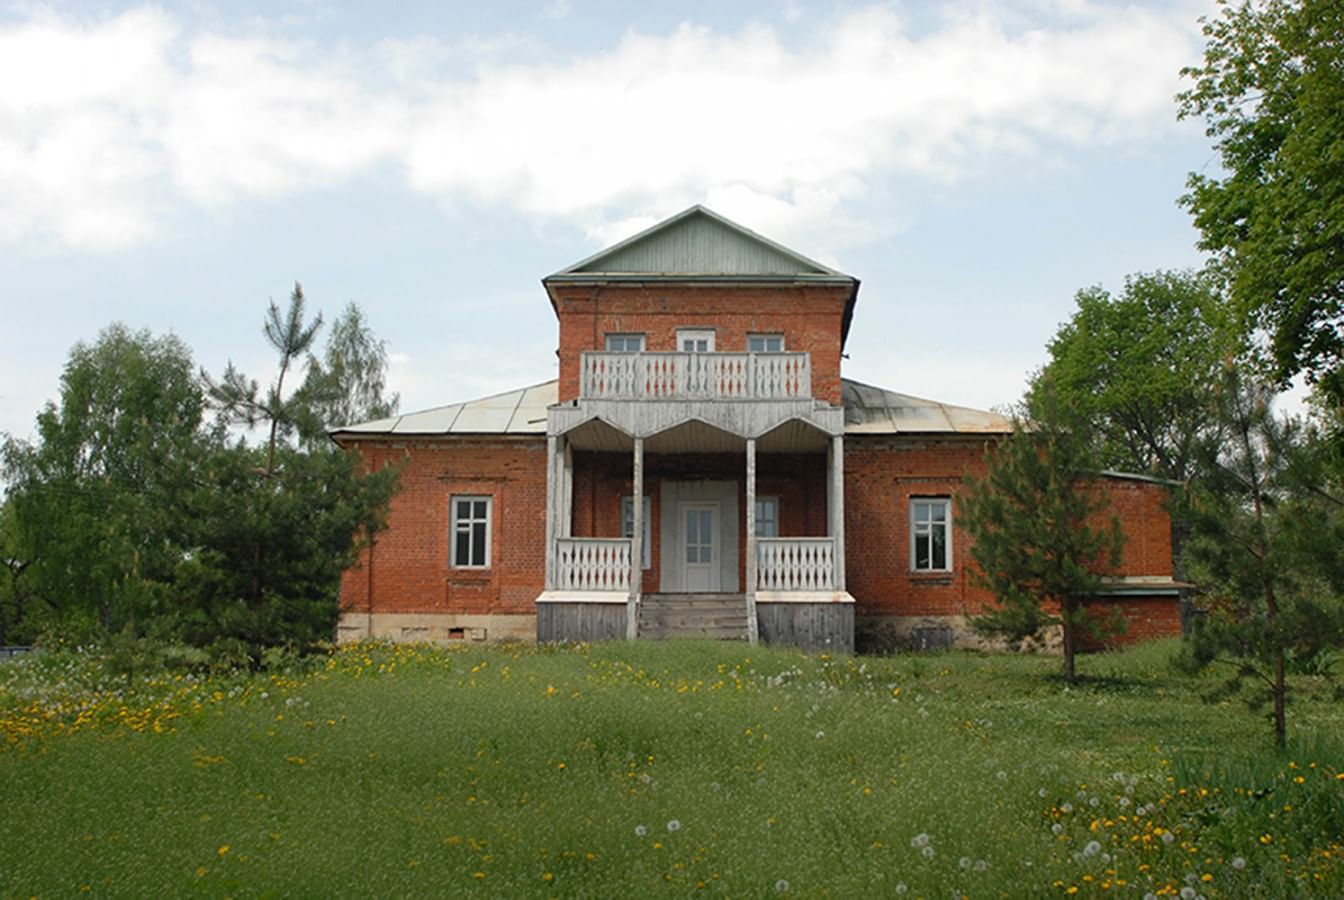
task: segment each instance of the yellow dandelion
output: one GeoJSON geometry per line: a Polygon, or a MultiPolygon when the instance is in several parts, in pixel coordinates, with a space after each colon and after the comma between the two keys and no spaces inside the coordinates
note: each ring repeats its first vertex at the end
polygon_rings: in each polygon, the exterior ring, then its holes
{"type": "Polygon", "coordinates": [[[217,851],[217,855],[222,858],[228,853],[230,849],[229,845],[225,844],[220,846],[217,851]]]}

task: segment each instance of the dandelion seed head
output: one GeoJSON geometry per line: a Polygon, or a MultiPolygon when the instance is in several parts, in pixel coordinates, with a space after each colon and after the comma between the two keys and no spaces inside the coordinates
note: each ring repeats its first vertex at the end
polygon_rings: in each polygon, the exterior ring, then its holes
{"type": "Polygon", "coordinates": [[[1048,795],[1048,791],[1044,786],[1038,790],[1038,797],[1044,799],[1048,795]]]}
{"type": "Polygon", "coordinates": [[[911,839],[911,846],[918,848],[926,846],[930,843],[930,838],[928,834],[921,832],[911,839]]]}
{"type": "Polygon", "coordinates": [[[1094,840],[1088,842],[1085,846],[1083,851],[1085,856],[1091,857],[1097,855],[1101,849],[1101,844],[1094,840]]]}
{"type": "Polygon", "coordinates": [[[972,864],[971,858],[963,856],[959,859],[958,864],[961,869],[965,870],[969,870],[972,864]]]}
{"type": "Polygon", "coordinates": [[[982,860],[976,860],[974,864],[974,870],[978,872],[983,872],[987,870],[988,864],[986,860],[980,859],[982,860]]]}
{"type": "Polygon", "coordinates": [[[775,884],[775,889],[777,893],[786,893],[791,889],[788,881],[784,879],[779,879],[775,884]]]}
{"type": "Polygon", "coordinates": [[[895,894],[903,895],[908,891],[907,885],[903,882],[898,882],[893,889],[895,894]]]}
{"type": "Polygon", "coordinates": [[[1063,830],[1063,826],[1059,823],[1055,823],[1051,825],[1051,830],[1053,834],[1057,835],[1061,834],[1063,830]]]}
{"type": "Polygon", "coordinates": [[[935,855],[935,849],[931,846],[924,846],[921,851],[921,852],[926,859],[932,859],[935,855]]]}
{"type": "Polygon", "coordinates": [[[1161,837],[1162,842],[1169,845],[1174,842],[1175,838],[1174,834],[1169,831],[1164,831],[1161,837]]]}
{"type": "Polygon", "coordinates": [[[1187,885],[1187,886],[1181,888],[1180,893],[1181,900],[1195,900],[1198,892],[1194,888],[1187,885]]]}
{"type": "Polygon", "coordinates": [[[681,825],[680,821],[676,819],[672,819],[667,822],[666,827],[669,833],[673,833],[681,829],[681,825]]]}
{"type": "Polygon", "coordinates": [[[635,827],[634,831],[637,837],[643,837],[647,835],[647,829],[645,825],[641,824],[635,827]]]}
{"type": "Polygon", "coordinates": [[[1246,862],[1244,858],[1239,856],[1231,860],[1232,869],[1241,870],[1245,868],[1246,862]]]}
{"type": "Polygon", "coordinates": [[[1008,776],[1006,771],[1000,769],[996,774],[996,778],[1001,781],[1006,780],[1008,776]]]}

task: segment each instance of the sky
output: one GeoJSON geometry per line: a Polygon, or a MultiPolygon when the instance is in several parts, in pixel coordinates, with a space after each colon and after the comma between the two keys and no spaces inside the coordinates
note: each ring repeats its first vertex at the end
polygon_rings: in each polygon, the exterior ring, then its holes
{"type": "Polygon", "coordinates": [[[1181,67],[1201,60],[1200,16],[1215,14],[1213,1],[996,0],[886,3],[760,0],[631,4],[582,0],[349,4],[319,0],[141,5],[96,2],[0,3],[0,431],[28,439],[41,406],[56,399],[69,349],[114,322],[183,338],[199,366],[217,374],[229,360],[263,382],[275,368],[261,331],[266,308],[301,282],[310,307],[330,320],[355,300],[391,354],[390,384],[406,412],[479,397],[555,378],[556,323],[539,279],[697,202],[862,282],[843,374],[904,393],[984,409],[1015,403],[1081,288],[1099,284],[1116,293],[1129,273],[1201,266],[1196,230],[1177,202],[1189,174],[1217,167],[1201,122],[1176,119],[1181,67]]]}

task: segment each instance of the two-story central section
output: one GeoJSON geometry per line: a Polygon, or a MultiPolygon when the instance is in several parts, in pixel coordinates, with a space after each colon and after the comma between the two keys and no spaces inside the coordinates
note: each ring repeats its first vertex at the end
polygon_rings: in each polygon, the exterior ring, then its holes
{"type": "Polygon", "coordinates": [[[698,207],[543,280],[559,321],[559,401],[547,411],[546,591],[538,598],[538,637],[543,640],[690,634],[776,638],[805,645],[853,648],[853,606],[844,585],[843,414],[839,363],[857,292],[857,280],[808,259],[698,207]]]}

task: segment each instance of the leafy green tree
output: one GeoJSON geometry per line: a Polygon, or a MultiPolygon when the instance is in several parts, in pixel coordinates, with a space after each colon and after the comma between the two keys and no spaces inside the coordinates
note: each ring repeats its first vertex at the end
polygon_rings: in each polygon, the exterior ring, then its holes
{"type": "Polygon", "coordinates": [[[1217,266],[1248,325],[1266,330],[1280,380],[1303,371],[1337,407],[1344,403],[1344,163],[1344,5],[1335,0],[1220,0],[1221,15],[1205,24],[1206,46],[1203,65],[1184,70],[1194,85],[1179,96],[1181,115],[1204,117],[1219,154],[1223,175],[1191,174],[1183,203],[1193,214],[1202,236],[1201,246],[1215,254],[1217,266]]]}
{"type": "MultiPolygon", "coordinates": [[[[214,448],[200,474],[202,489],[191,495],[192,553],[183,567],[181,588],[193,613],[185,628],[191,640],[235,646],[256,661],[267,646],[305,646],[331,637],[336,624],[341,572],[353,562],[360,542],[383,527],[386,507],[397,485],[397,471],[387,468],[364,474],[354,453],[313,449],[302,437],[303,423],[320,419],[309,404],[326,399],[300,390],[285,394],[285,378],[316,338],[322,319],[306,320],[301,286],[296,285],[286,310],[271,302],[263,333],[279,357],[278,376],[265,390],[230,364],[220,380],[208,379],[210,400],[224,425],[265,428],[266,443],[256,448],[243,441],[214,448]]],[[[381,381],[381,374],[369,371],[366,376],[381,381]]]]}
{"type": "Polygon", "coordinates": [[[999,606],[972,620],[973,627],[985,634],[1021,639],[1058,624],[1062,628],[1065,681],[1076,682],[1075,658],[1079,633],[1096,634],[1104,625],[1087,613],[1083,602],[1096,595],[1101,584],[1098,568],[1118,565],[1124,539],[1117,518],[1103,519],[1109,500],[1096,489],[1091,441],[1079,423],[1066,423],[1052,402],[1044,407],[1049,412],[1026,426],[1019,422],[1012,434],[986,454],[987,471],[982,478],[969,477],[959,503],[961,525],[971,536],[972,576],[976,583],[992,592],[999,606]]]}
{"type": "Polygon", "coordinates": [[[384,418],[395,414],[400,396],[386,394],[386,377],[388,358],[385,342],[377,339],[358,304],[351,302],[334,322],[328,335],[322,357],[308,355],[306,379],[300,390],[301,405],[308,414],[298,425],[305,444],[315,448],[334,448],[326,433],[329,428],[384,418]]]}
{"type": "Polygon", "coordinates": [[[1271,705],[1275,742],[1282,746],[1286,740],[1287,670],[1292,662],[1325,658],[1324,654],[1344,646],[1344,501],[1336,460],[1337,446],[1296,420],[1275,417],[1270,390],[1245,380],[1230,366],[1219,398],[1230,439],[1206,461],[1192,503],[1196,527],[1188,548],[1194,573],[1207,599],[1208,614],[1185,650],[1185,661],[1195,670],[1219,661],[1230,665],[1233,673],[1217,696],[1241,691],[1248,679],[1262,687],[1251,699],[1271,705]]]}
{"type": "Polygon", "coordinates": [[[182,550],[177,534],[181,497],[188,488],[202,427],[203,399],[188,349],[177,337],[135,333],[118,324],[103,330],[94,344],[76,344],[62,378],[59,404],[50,404],[37,416],[37,440],[32,444],[7,437],[3,449],[5,477],[9,484],[6,529],[7,556],[23,571],[24,596],[72,626],[119,629],[154,615],[165,604],[165,589],[182,550]]]}
{"type": "Polygon", "coordinates": [[[1194,272],[1157,272],[1127,277],[1118,297],[1098,286],[1077,292],[1077,309],[1049,343],[1050,362],[1034,376],[1027,395],[1029,409],[1056,400],[1086,420],[1095,439],[1098,462],[1102,467],[1149,474],[1181,482],[1191,476],[1201,444],[1217,434],[1220,419],[1210,397],[1227,357],[1236,350],[1223,321],[1223,302],[1212,279],[1194,272]]]}

